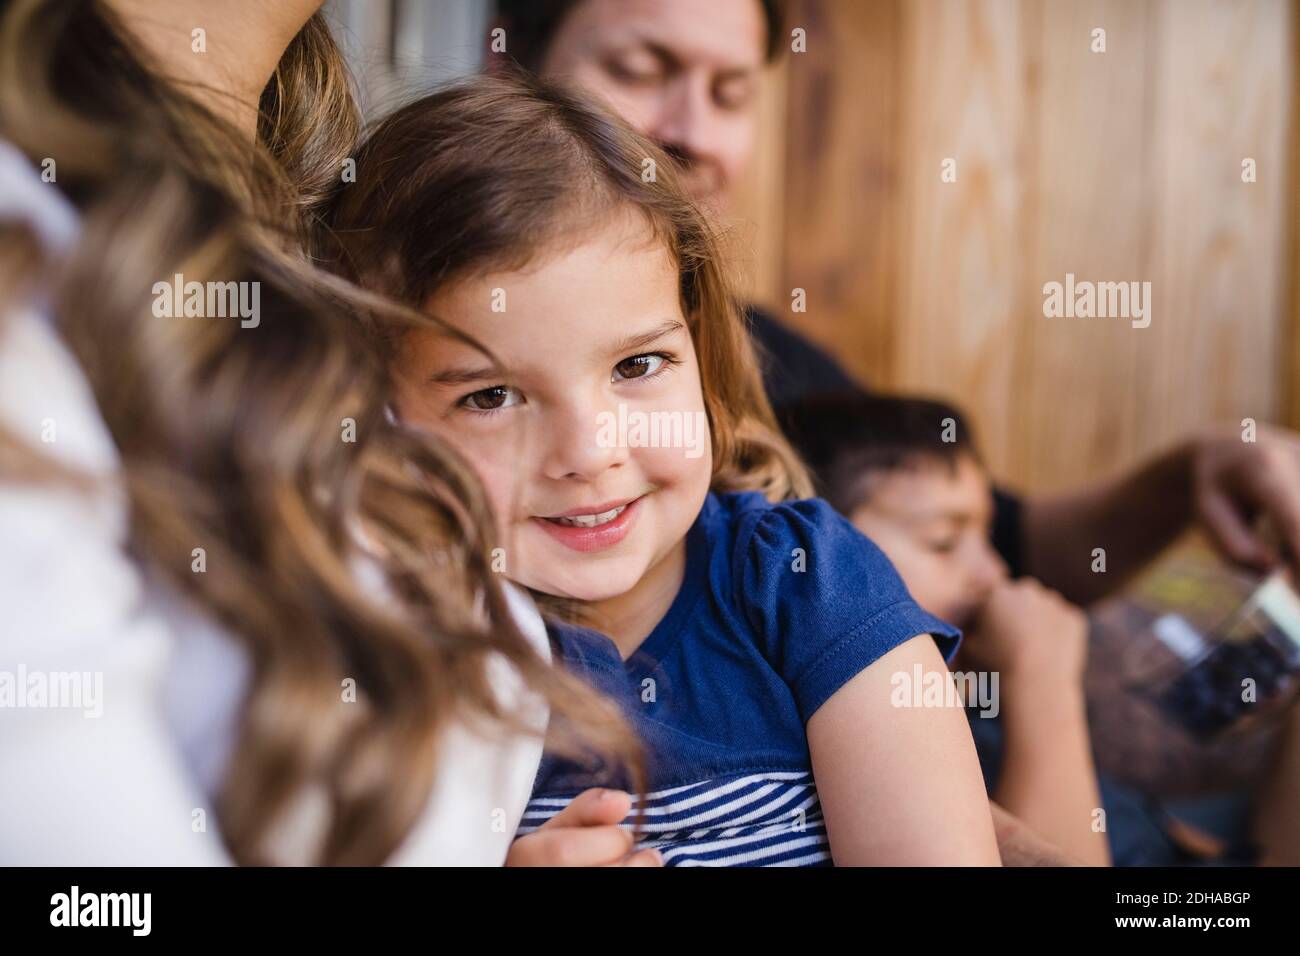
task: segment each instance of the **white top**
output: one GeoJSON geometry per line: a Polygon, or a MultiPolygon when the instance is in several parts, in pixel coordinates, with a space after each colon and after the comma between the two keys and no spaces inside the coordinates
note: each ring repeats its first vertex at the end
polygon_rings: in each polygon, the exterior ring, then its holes
{"type": "MultiPolygon", "coordinates": [[[[231,863],[219,833],[213,803],[228,760],[248,667],[244,651],[234,640],[163,587],[149,583],[125,551],[128,507],[117,483],[119,457],[82,374],[37,302],[0,307],[0,427],[36,449],[101,479],[93,493],[50,484],[0,484],[0,865],[207,865],[231,863]]],[[[539,738],[483,734],[459,723],[446,730],[429,806],[390,864],[500,865],[530,793],[543,746],[539,738]]],[[[27,220],[51,251],[64,250],[77,239],[77,216],[55,185],[43,183],[22,154],[0,141],[0,218],[27,220]]],[[[320,812],[308,795],[275,833],[276,861],[305,861],[320,812]]],[[[547,711],[504,660],[496,660],[496,686],[504,701],[524,701],[538,728],[545,728],[547,711]]],[[[509,598],[523,628],[541,653],[549,655],[542,619],[524,592],[512,590],[509,598]]]]}

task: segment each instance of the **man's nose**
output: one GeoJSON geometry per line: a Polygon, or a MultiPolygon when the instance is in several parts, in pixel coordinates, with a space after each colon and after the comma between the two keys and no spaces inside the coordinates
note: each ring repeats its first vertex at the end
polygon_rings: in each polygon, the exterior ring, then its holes
{"type": "Polygon", "coordinates": [[[673,78],[651,134],[676,160],[687,166],[712,158],[714,142],[713,129],[713,109],[708,80],[705,76],[689,73],[673,78]]]}

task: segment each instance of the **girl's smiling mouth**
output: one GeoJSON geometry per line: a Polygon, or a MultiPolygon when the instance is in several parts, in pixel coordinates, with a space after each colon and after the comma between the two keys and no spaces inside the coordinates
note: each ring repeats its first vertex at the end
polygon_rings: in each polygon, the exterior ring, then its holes
{"type": "Polygon", "coordinates": [[[561,514],[546,516],[534,516],[532,520],[536,522],[557,541],[576,551],[593,552],[612,548],[623,540],[630,531],[639,512],[639,505],[645,495],[629,500],[608,502],[569,510],[561,514]]]}

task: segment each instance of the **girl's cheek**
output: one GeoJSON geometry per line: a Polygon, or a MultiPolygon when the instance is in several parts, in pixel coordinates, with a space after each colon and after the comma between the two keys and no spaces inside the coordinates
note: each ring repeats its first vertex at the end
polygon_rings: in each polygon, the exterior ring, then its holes
{"type": "Polygon", "coordinates": [[[458,449],[475,470],[486,491],[495,511],[502,517],[506,517],[514,510],[513,505],[519,500],[525,474],[525,469],[518,467],[521,457],[508,441],[485,441],[481,439],[458,442],[458,449]]]}
{"type": "Polygon", "coordinates": [[[456,415],[445,418],[427,413],[421,417],[417,411],[410,417],[403,416],[404,420],[442,440],[467,462],[484,488],[495,513],[504,517],[511,513],[505,507],[516,499],[518,470],[510,463],[518,461],[517,436],[500,434],[500,429],[485,430],[480,424],[458,420],[456,415]]]}
{"type": "Polygon", "coordinates": [[[419,401],[417,392],[405,386],[404,382],[399,378],[399,383],[394,393],[391,403],[392,408],[399,420],[407,425],[426,430],[432,430],[432,422],[423,403],[419,401]]]}
{"type": "Polygon", "coordinates": [[[466,456],[483,486],[492,512],[496,519],[498,533],[507,534],[512,526],[525,517],[522,473],[517,468],[503,467],[499,461],[476,460],[470,456],[466,456]]]}
{"type": "Polygon", "coordinates": [[[646,476],[657,484],[681,483],[703,475],[706,481],[712,472],[712,450],[707,418],[701,411],[697,417],[693,412],[671,420],[665,419],[657,436],[651,433],[651,440],[658,438],[658,443],[643,446],[636,444],[635,437],[630,447],[630,457],[635,459],[646,476]]]}

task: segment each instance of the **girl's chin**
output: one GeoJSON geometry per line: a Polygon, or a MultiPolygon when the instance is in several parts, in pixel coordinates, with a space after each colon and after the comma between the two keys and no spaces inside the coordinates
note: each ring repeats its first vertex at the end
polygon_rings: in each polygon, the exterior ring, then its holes
{"type": "Polygon", "coordinates": [[[634,572],[623,574],[615,572],[559,578],[553,573],[522,582],[529,588],[558,598],[589,603],[598,603],[623,596],[635,586],[641,576],[634,572]]]}
{"type": "Polygon", "coordinates": [[[605,581],[600,582],[568,582],[562,586],[558,585],[549,586],[539,589],[554,596],[585,603],[599,603],[621,597],[631,589],[631,585],[623,586],[605,581]]]}

